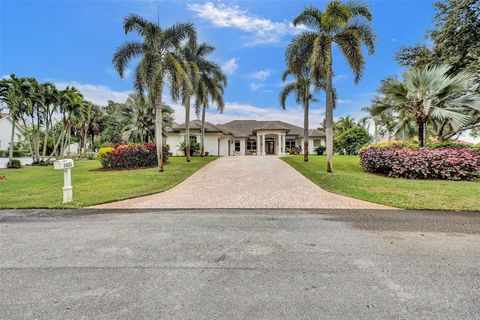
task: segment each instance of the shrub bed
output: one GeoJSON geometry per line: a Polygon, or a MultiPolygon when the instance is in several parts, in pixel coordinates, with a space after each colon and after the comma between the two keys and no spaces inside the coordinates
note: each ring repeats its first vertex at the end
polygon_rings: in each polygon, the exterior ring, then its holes
{"type": "Polygon", "coordinates": [[[398,146],[391,146],[385,147],[372,146],[361,149],[360,153],[360,164],[365,171],[384,174],[385,176],[398,178],[421,179],[465,180],[473,180],[477,179],[480,173],[480,152],[465,148],[410,148],[398,146]]]}
{"type": "MultiPolygon", "coordinates": [[[[116,169],[130,169],[144,167],[153,167],[157,165],[157,161],[156,148],[155,144],[147,143],[143,144],[116,145],[114,146],[101,148],[98,153],[98,157],[101,163],[103,168],[116,169]]],[[[164,147],[164,161],[168,161],[168,150],[164,147]]]]}

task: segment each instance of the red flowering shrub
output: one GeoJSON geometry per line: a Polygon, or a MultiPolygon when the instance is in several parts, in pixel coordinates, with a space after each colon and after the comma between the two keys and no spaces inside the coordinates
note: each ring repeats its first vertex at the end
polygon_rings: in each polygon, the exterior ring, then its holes
{"type": "MultiPolygon", "coordinates": [[[[156,148],[155,144],[149,143],[143,144],[116,145],[112,147],[102,148],[99,151],[99,158],[103,167],[105,168],[122,169],[129,169],[143,167],[153,167],[157,165],[157,161],[156,148]]],[[[168,153],[164,148],[164,160],[168,160],[168,153]]]]}
{"type": "Polygon", "coordinates": [[[465,180],[474,180],[479,177],[480,171],[480,152],[474,150],[463,148],[419,148],[417,149],[398,146],[380,147],[373,146],[364,148],[360,152],[360,164],[365,171],[384,174],[385,176],[398,178],[421,179],[465,180]]]}

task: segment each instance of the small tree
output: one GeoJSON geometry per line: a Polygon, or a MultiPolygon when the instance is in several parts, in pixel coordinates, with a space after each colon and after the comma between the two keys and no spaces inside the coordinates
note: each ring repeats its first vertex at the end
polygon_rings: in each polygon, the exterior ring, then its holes
{"type": "Polygon", "coordinates": [[[371,138],[369,134],[366,129],[360,126],[355,126],[345,131],[338,136],[335,140],[335,147],[336,151],[342,154],[353,155],[358,155],[361,148],[371,141],[371,138]]]}

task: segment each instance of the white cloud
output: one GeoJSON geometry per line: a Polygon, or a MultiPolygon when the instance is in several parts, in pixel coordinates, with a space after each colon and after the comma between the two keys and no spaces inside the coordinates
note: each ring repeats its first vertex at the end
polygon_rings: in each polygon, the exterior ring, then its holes
{"type": "Polygon", "coordinates": [[[247,74],[247,77],[253,79],[257,80],[264,81],[271,75],[271,72],[268,70],[260,70],[249,74],[247,74]]]}
{"type": "Polygon", "coordinates": [[[263,83],[251,83],[250,86],[251,91],[255,92],[256,91],[265,86],[264,85],[263,83]]]}
{"type": "Polygon", "coordinates": [[[79,90],[83,95],[85,99],[95,104],[102,106],[106,106],[109,99],[110,100],[121,103],[125,102],[128,96],[132,91],[116,91],[106,86],[102,85],[87,84],[76,82],[53,82],[58,88],[63,90],[68,86],[73,86],[79,90]]]}
{"type": "Polygon", "coordinates": [[[224,62],[221,66],[222,71],[227,75],[233,75],[238,68],[238,64],[235,58],[233,58],[224,62]]]}
{"type": "Polygon", "coordinates": [[[237,5],[231,4],[228,5],[221,3],[204,2],[206,3],[191,3],[187,5],[187,9],[195,12],[197,16],[208,21],[218,28],[235,28],[253,35],[248,44],[249,45],[265,44],[274,43],[278,43],[284,36],[294,34],[302,30],[306,29],[304,25],[295,28],[292,24],[286,21],[282,22],[275,22],[268,19],[258,17],[241,8],[237,5]]]}
{"type": "Polygon", "coordinates": [[[348,99],[339,99],[336,101],[340,104],[345,104],[352,103],[355,101],[348,99]]]}

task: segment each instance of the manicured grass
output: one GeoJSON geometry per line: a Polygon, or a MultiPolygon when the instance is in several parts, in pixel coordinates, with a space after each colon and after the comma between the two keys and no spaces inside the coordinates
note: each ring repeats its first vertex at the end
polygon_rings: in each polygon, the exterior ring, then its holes
{"type": "Polygon", "coordinates": [[[74,203],[67,205],[62,205],[63,170],[53,170],[53,166],[43,167],[25,167],[21,169],[0,169],[0,176],[5,176],[5,180],[0,180],[0,208],[48,208],[81,207],[155,193],[164,191],[171,188],[185,179],[208,163],[216,159],[216,157],[193,157],[190,163],[186,163],[185,158],[181,157],[171,157],[163,173],[159,173],[157,168],[117,171],[90,171],[101,167],[100,163],[95,160],[76,161],[72,173],[72,182],[74,190],[74,203]]]}
{"type": "Polygon", "coordinates": [[[325,190],[363,200],[395,207],[409,209],[456,210],[480,211],[480,181],[473,182],[461,181],[426,180],[413,180],[388,178],[364,172],[359,165],[359,158],[355,156],[334,156],[334,172],[329,175],[326,171],[326,156],[311,156],[308,163],[304,163],[302,156],[289,156],[282,159],[308,178],[325,190]]]}

